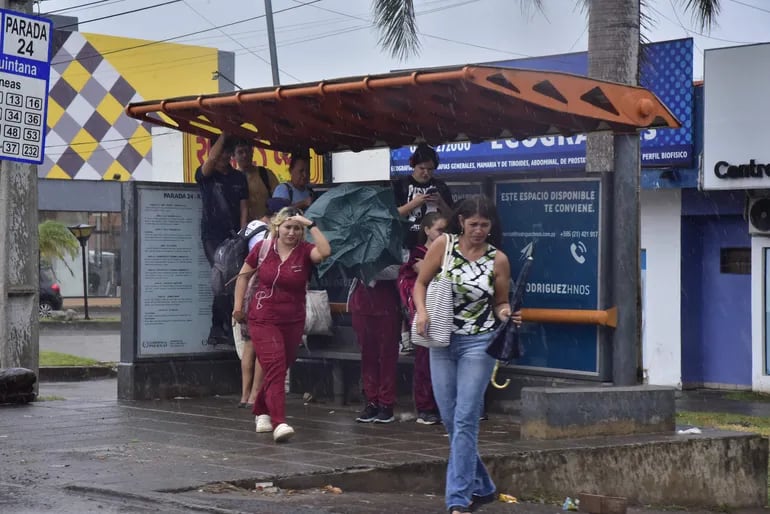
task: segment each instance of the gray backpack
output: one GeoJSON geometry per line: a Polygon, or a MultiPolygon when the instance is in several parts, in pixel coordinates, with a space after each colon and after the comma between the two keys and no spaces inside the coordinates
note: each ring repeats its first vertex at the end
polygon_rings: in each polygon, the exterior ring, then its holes
{"type": "Polygon", "coordinates": [[[248,226],[240,231],[234,236],[227,239],[218,246],[215,252],[212,266],[210,279],[212,291],[215,296],[222,295],[230,295],[234,294],[235,288],[235,280],[248,254],[248,242],[250,238],[262,232],[266,231],[268,227],[263,225],[254,230],[247,233],[248,226]]]}

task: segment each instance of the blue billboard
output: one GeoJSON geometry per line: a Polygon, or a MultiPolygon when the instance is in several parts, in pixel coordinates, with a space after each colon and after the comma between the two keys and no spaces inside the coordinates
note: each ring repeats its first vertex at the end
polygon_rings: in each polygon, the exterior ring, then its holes
{"type": "MultiPolygon", "coordinates": [[[[644,45],[640,60],[640,83],[657,95],[683,125],[678,129],[646,130],[641,133],[641,167],[693,167],[693,115],[694,103],[693,80],[693,45],[692,38],[644,45]]],[[[511,139],[486,141],[482,143],[458,142],[438,145],[437,150],[440,158],[439,173],[492,173],[526,171],[580,171],[584,169],[586,148],[584,134],[571,137],[557,136],[538,137],[520,141],[511,139]]],[[[588,75],[588,52],[494,62],[489,65],[588,75]]],[[[415,148],[404,147],[391,151],[391,175],[403,175],[412,173],[407,161],[415,148]]]]}
{"type": "MultiPolygon", "coordinates": [[[[495,198],[503,230],[503,249],[510,260],[512,276],[516,277],[525,257],[533,246],[534,261],[523,299],[523,308],[541,308],[593,310],[599,308],[600,194],[600,182],[596,179],[570,179],[504,182],[495,185],[495,198]]],[[[522,356],[515,364],[536,368],[592,374],[599,372],[598,327],[591,325],[542,324],[524,323],[521,333],[522,356]]]]}

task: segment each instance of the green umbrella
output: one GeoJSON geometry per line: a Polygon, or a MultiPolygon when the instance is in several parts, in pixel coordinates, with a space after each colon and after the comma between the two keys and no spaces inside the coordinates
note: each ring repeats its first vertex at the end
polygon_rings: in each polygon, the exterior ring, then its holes
{"type": "Polygon", "coordinates": [[[322,276],[331,269],[337,267],[342,273],[354,276],[366,282],[370,281],[380,271],[391,264],[400,264],[402,260],[401,248],[404,231],[403,222],[397,211],[392,189],[384,187],[349,184],[343,184],[332,189],[321,195],[307,210],[305,215],[316,223],[328,239],[332,250],[331,256],[318,267],[318,275],[322,276]]]}

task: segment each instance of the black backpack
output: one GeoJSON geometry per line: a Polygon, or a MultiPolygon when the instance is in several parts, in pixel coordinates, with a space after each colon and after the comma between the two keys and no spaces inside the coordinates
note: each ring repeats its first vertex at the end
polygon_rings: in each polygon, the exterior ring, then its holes
{"type": "Polygon", "coordinates": [[[212,291],[215,296],[224,295],[233,295],[235,291],[235,280],[248,254],[248,241],[253,237],[262,232],[266,231],[269,228],[265,225],[257,228],[256,230],[246,233],[248,227],[243,229],[233,236],[222,242],[217,248],[214,254],[213,262],[210,279],[212,291]]]}

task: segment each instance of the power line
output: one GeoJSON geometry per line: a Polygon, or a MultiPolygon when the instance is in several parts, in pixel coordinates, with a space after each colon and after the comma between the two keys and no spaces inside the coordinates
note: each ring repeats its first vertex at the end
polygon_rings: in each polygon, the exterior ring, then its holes
{"type": "MultiPolygon", "coordinates": [[[[270,66],[271,66],[271,62],[243,45],[241,42],[225,32],[224,30],[219,29],[222,34],[248,52],[270,66]]],[[[207,18],[193,7],[185,0],[183,0],[185,5],[196,14],[201,18],[212,26],[217,26],[207,18]]],[[[302,80],[283,69],[279,67],[279,70],[285,74],[298,82],[302,82],[302,80]]]]}
{"type": "Polygon", "coordinates": [[[181,2],[183,0],[169,0],[169,1],[162,3],[148,6],[136,9],[113,14],[97,18],[95,18],[71,24],[61,26],[56,28],[63,30],[72,27],[77,27],[82,24],[109,19],[125,15],[143,11],[172,4],[181,2]]]}
{"type": "Polygon", "coordinates": [[[762,12],[769,13],[770,13],[770,10],[762,8],[758,6],[743,2],[744,1],[736,0],[729,0],[734,3],[748,7],[762,12]]]}
{"type": "MultiPolygon", "coordinates": [[[[757,42],[745,41],[739,41],[722,38],[717,37],[704,34],[704,33],[689,29],[688,29],[680,24],[678,25],[686,32],[691,35],[696,35],[704,38],[727,43],[738,44],[744,45],[745,44],[754,44],[757,42]]],[[[677,22],[673,20],[658,9],[652,8],[656,13],[659,16],[667,20],[673,24],[677,25],[677,22]]]]}
{"type": "MultiPolygon", "coordinates": [[[[64,64],[78,60],[82,60],[90,58],[98,58],[107,55],[151,46],[207,32],[252,21],[266,17],[263,14],[210,28],[192,32],[156,41],[149,41],[145,43],[94,54],[66,60],[51,63],[51,65],[64,64]]],[[[274,14],[285,12],[316,3],[321,0],[312,0],[309,2],[275,11],[274,14]]],[[[173,0],[178,2],[179,0],[173,0]]]]}
{"type": "Polygon", "coordinates": [[[179,134],[179,131],[170,131],[153,134],[146,136],[137,136],[126,138],[115,138],[91,142],[75,142],[64,144],[45,146],[45,155],[52,157],[58,157],[64,154],[69,147],[86,145],[101,146],[101,148],[96,148],[91,152],[113,150],[125,146],[124,144],[107,146],[103,146],[102,143],[113,142],[124,142],[144,140],[175,134],[179,134]],[[50,154],[47,150],[55,148],[64,148],[65,150],[59,153],[50,154]]]}
{"type": "MultiPolygon", "coordinates": [[[[682,22],[677,10],[676,9],[673,3],[673,0],[669,0],[669,3],[671,7],[675,17],[681,28],[686,32],[687,32],[687,30],[682,22]]],[[[700,52],[702,51],[695,41],[693,39],[693,43],[696,49],[700,52]]]]}
{"type": "MultiPolygon", "coordinates": [[[[44,16],[61,12],[81,9],[90,6],[107,2],[111,3],[107,5],[110,5],[122,2],[126,0],[97,0],[95,1],[89,2],[59,9],[47,12],[42,14],[44,16]]],[[[105,5],[101,7],[106,7],[105,5]]]]}
{"type": "MultiPolygon", "coordinates": [[[[443,37],[418,31],[419,35],[430,38],[453,43],[496,52],[523,57],[531,57],[530,55],[493,48],[443,37]]],[[[416,16],[428,14],[477,2],[480,0],[466,0],[466,1],[440,7],[425,11],[417,12],[416,16]]],[[[361,21],[366,21],[372,25],[370,20],[338,11],[315,5],[314,8],[343,16],[361,21]]],[[[361,26],[350,30],[346,30],[340,33],[345,33],[367,27],[361,26]]],[[[299,0],[293,0],[296,2],[299,0]]],[[[300,42],[306,42],[304,40],[300,42]]]]}

